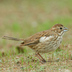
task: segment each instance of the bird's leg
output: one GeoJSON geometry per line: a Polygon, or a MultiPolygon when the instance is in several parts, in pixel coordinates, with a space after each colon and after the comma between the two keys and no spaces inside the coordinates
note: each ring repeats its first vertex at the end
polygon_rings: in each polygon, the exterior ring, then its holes
{"type": "Polygon", "coordinates": [[[38,53],[36,53],[36,56],[40,59],[41,63],[45,63],[47,61],[38,53]]]}

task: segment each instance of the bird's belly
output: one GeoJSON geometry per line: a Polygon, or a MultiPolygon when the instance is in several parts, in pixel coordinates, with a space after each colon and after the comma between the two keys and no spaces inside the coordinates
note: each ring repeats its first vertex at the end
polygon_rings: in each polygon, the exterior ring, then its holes
{"type": "Polygon", "coordinates": [[[54,42],[53,40],[49,42],[50,41],[43,42],[45,43],[40,43],[33,48],[35,51],[41,53],[45,53],[53,51],[57,49],[60,45],[62,41],[62,38],[57,38],[54,42]]]}

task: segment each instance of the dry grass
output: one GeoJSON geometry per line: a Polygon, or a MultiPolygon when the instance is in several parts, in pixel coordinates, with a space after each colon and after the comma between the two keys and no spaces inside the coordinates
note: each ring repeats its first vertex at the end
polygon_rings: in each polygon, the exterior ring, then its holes
{"type": "Polygon", "coordinates": [[[58,23],[62,23],[65,26],[69,28],[69,30],[64,36],[63,42],[62,43],[59,49],[53,52],[45,54],[42,54],[44,58],[48,61],[50,61],[45,64],[41,64],[38,59],[34,56],[34,53],[30,48],[26,47],[24,49],[20,50],[16,48],[19,44],[20,42],[9,41],[1,39],[0,40],[0,71],[3,72],[71,72],[72,70],[72,31],[72,17],[72,1],[63,0],[57,1],[59,0],[35,0],[37,1],[31,0],[5,0],[0,0],[0,37],[2,38],[3,35],[6,35],[21,38],[25,38],[37,32],[51,28],[54,24],[58,23]]]}

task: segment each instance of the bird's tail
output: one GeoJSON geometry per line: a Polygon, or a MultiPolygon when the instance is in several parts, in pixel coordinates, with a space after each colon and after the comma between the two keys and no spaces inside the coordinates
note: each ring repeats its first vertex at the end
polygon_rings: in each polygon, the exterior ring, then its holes
{"type": "Polygon", "coordinates": [[[24,39],[13,38],[13,37],[4,36],[1,38],[11,40],[20,41],[24,41],[24,39]]]}

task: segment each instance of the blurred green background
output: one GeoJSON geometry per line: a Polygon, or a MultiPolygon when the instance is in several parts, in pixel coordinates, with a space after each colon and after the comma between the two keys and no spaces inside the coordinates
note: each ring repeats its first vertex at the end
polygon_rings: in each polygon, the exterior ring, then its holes
{"type": "MultiPolygon", "coordinates": [[[[0,35],[1,37],[5,35],[10,36],[16,37],[19,38],[26,38],[31,35],[37,33],[37,32],[49,29],[54,25],[58,23],[63,24],[64,26],[69,28],[69,31],[65,34],[63,43],[65,44],[69,44],[70,43],[71,45],[72,39],[72,31],[71,33],[72,29],[72,0],[0,0],[0,35]]],[[[1,51],[5,49],[3,48],[7,49],[5,48],[7,47],[9,51],[11,45],[15,45],[18,43],[13,41],[8,41],[1,39],[0,40],[0,47],[1,45],[0,49],[1,51]]]]}
{"type": "MultiPolygon", "coordinates": [[[[64,42],[67,43],[71,43],[72,41],[72,31],[71,33],[72,29],[72,0],[0,0],[0,36],[2,37],[4,35],[11,36],[19,38],[26,38],[31,35],[37,33],[37,32],[49,29],[54,25],[58,23],[60,23],[69,28],[69,32],[66,33],[64,39],[63,43],[64,42]]],[[[5,49],[7,45],[16,45],[17,43],[18,42],[8,41],[0,39],[0,50],[3,50],[5,46],[5,49]]],[[[8,48],[9,50],[9,47],[8,48]]]]}
{"type": "MultiPolygon", "coordinates": [[[[33,65],[33,66],[32,68],[32,64],[31,59],[32,60],[31,58],[35,56],[33,56],[33,51],[29,48],[25,48],[26,55],[25,53],[20,55],[21,56],[23,57],[19,57],[18,60],[16,58],[18,55],[16,48],[20,43],[20,42],[5,40],[2,39],[2,36],[7,35],[5,36],[10,36],[20,38],[26,38],[40,31],[46,30],[51,28],[54,25],[58,23],[62,24],[66,27],[69,28],[69,31],[65,33],[62,44],[61,43],[61,48],[60,52],[55,52],[52,54],[54,57],[54,60],[58,58],[60,58],[62,60],[68,60],[66,59],[71,60],[72,58],[72,0],[0,0],[0,59],[1,57],[0,61],[1,65],[2,64],[2,67],[0,67],[0,71],[1,69],[5,65],[5,67],[6,69],[8,64],[8,68],[9,67],[14,65],[10,63],[16,62],[14,64],[20,60],[24,65],[25,63],[25,62],[29,64],[27,64],[26,63],[26,67],[30,69],[35,68],[37,69],[36,70],[41,69],[39,70],[44,70],[44,67],[47,68],[46,70],[50,69],[49,72],[53,72],[55,70],[56,70],[55,72],[58,72],[58,68],[59,70],[62,65],[62,68],[66,68],[67,70],[67,68],[72,69],[72,65],[69,64],[72,64],[72,63],[64,62],[63,61],[59,62],[55,65],[53,63],[49,63],[45,66],[43,67],[39,66],[38,61],[36,65],[38,67],[40,67],[38,69],[35,66],[35,62],[33,65]],[[28,55],[32,53],[32,56],[28,55]],[[1,63],[1,60],[4,62],[1,63]],[[4,64],[6,63],[6,65],[4,64]],[[30,65],[29,62],[30,63],[31,63],[30,65]]],[[[50,58],[52,57],[51,54],[46,55],[48,56],[43,56],[46,58],[51,57],[49,58],[53,60],[53,58],[50,58]]],[[[40,72],[42,71],[38,71],[36,72],[40,72]]],[[[5,70],[4,72],[6,72],[5,70]]]]}
{"type": "MultiPolygon", "coordinates": [[[[25,38],[37,32],[51,28],[52,26],[58,23],[60,23],[69,28],[70,30],[72,26],[72,0],[0,0],[0,36],[7,35],[9,36],[25,38]]],[[[72,40],[70,33],[71,34],[72,34],[71,31],[71,29],[68,33],[69,37],[69,39],[72,40]]]]}

